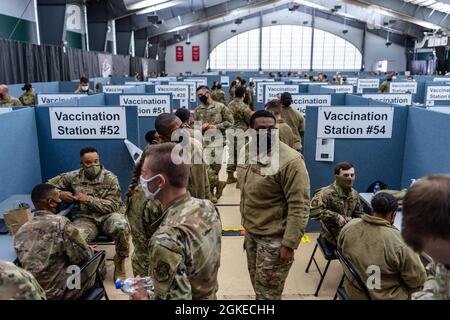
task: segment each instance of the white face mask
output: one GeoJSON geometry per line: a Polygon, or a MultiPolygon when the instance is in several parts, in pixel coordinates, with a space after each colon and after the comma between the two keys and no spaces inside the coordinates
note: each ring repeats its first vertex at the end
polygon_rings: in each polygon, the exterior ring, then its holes
{"type": "Polygon", "coordinates": [[[148,188],[148,183],[152,181],[158,177],[158,176],[162,176],[159,174],[157,175],[156,175],[147,180],[141,176],[140,177],[140,183],[143,190],[146,198],[150,200],[154,200],[156,195],[160,192],[161,188],[159,188],[154,192],[150,192],[148,188]]]}
{"type": "Polygon", "coordinates": [[[89,90],[89,86],[81,86],[81,90],[84,91],[88,91],[89,90]]]}

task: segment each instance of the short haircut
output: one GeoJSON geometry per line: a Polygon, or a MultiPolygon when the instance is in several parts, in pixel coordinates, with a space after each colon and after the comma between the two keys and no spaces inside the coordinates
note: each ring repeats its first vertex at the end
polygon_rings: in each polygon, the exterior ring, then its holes
{"type": "Polygon", "coordinates": [[[156,140],[155,135],[157,134],[156,130],[151,130],[146,133],[145,138],[147,142],[147,143],[151,144],[154,143],[155,138],[156,140]]]}
{"type": "Polygon", "coordinates": [[[415,183],[409,188],[403,200],[403,206],[402,235],[406,243],[412,247],[415,251],[422,251],[426,240],[432,238],[441,238],[450,241],[450,175],[434,175],[426,177],[415,183]]]}
{"type": "Polygon", "coordinates": [[[222,85],[220,83],[216,85],[216,89],[218,90],[222,89],[222,85]]]}
{"type": "Polygon", "coordinates": [[[235,97],[240,98],[244,97],[244,96],[246,92],[245,87],[241,86],[240,86],[236,88],[235,93],[235,97]]]}
{"type": "Polygon", "coordinates": [[[80,83],[88,83],[89,81],[90,80],[86,77],[81,77],[80,79],[80,83]]]}
{"type": "Polygon", "coordinates": [[[31,193],[31,199],[35,207],[38,207],[39,203],[49,198],[51,194],[56,188],[56,187],[50,184],[42,183],[44,184],[39,184],[33,188],[32,192],[31,193]]]}
{"type": "Polygon", "coordinates": [[[172,160],[171,156],[174,148],[177,144],[172,142],[169,142],[156,145],[152,145],[148,147],[147,152],[148,166],[154,175],[159,174],[163,174],[167,177],[169,184],[176,188],[186,188],[188,185],[188,181],[190,173],[190,165],[183,163],[179,164],[175,164],[172,160]]]}
{"type": "Polygon", "coordinates": [[[191,115],[190,111],[186,108],[179,108],[175,113],[176,116],[183,122],[185,122],[189,120],[191,116],[191,115]]]}
{"type": "Polygon", "coordinates": [[[155,128],[158,134],[160,135],[167,136],[171,134],[172,133],[169,127],[172,122],[176,121],[177,117],[175,114],[171,113],[163,113],[159,115],[158,115],[155,121],[155,128]]]}
{"type": "Polygon", "coordinates": [[[22,88],[22,90],[27,91],[28,91],[32,88],[32,84],[28,83],[26,83],[22,88]]]}
{"type": "Polygon", "coordinates": [[[84,156],[85,154],[90,153],[95,153],[99,154],[98,153],[97,149],[96,149],[92,147],[86,147],[80,150],[80,158],[84,156]]]}
{"type": "Polygon", "coordinates": [[[335,167],[334,171],[336,175],[339,175],[341,170],[348,170],[355,167],[354,166],[354,165],[348,162],[339,162],[335,167]]]}
{"type": "Polygon", "coordinates": [[[265,106],[265,110],[272,111],[276,112],[277,114],[281,113],[282,109],[282,106],[278,100],[272,100],[268,102],[267,102],[265,106]]]}
{"type": "Polygon", "coordinates": [[[276,123],[276,120],[273,114],[270,112],[266,110],[259,110],[255,112],[254,112],[251,117],[250,120],[250,127],[254,127],[256,119],[259,118],[272,118],[276,123]]]}
{"type": "Polygon", "coordinates": [[[249,86],[254,86],[255,85],[254,81],[250,81],[249,84],[249,86]]]}
{"type": "Polygon", "coordinates": [[[380,192],[376,194],[375,194],[371,201],[371,204],[373,211],[386,217],[389,213],[397,211],[398,207],[398,203],[394,196],[388,193],[384,192],[380,192]]]}
{"type": "Polygon", "coordinates": [[[236,86],[236,83],[238,83],[234,80],[233,80],[230,85],[230,87],[236,86]]]}
{"type": "Polygon", "coordinates": [[[241,80],[241,85],[244,86],[245,86],[246,82],[246,80],[244,79],[241,80]]]}
{"type": "Polygon", "coordinates": [[[210,91],[209,87],[204,85],[199,85],[201,86],[197,87],[196,92],[197,92],[202,89],[206,89],[206,90],[210,91]]]}

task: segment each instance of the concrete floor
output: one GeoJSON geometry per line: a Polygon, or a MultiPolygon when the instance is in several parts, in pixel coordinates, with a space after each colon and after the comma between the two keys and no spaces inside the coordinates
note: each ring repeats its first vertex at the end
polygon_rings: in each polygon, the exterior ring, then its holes
{"type": "MultiPolygon", "coordinates": [[[[304,273],[316,242],[317,233],[308,233],[307,236],[312,240],[308,243],[301,243],[295,255],[295,260],[287,279],[283,294],[283,299],[306,300],[323,300],[332,299],[342,275],[342,269],[338,261],[333,261],[329,268],[318,297],[313,296],[320,278],[317,268],[311,266],[309,273],[304,273]]],[[[243,250],[243,236],[223,236],[222,241],[221,264],[218,277],[219,285],[218,298],[226,300],[231,299],[243,300],[254,299],[254,293],[247,270],[246,256],[243,250]]],[[[223,228],[235,228],[242,227],[239,206],[223,207],[219,204],[239,204],[240,193],[233,183],[227,186],[222,197],[218,202],[223,228]]],[[[114,267],[112,261],[107,261],[107,276],[105,284],[109,298],[113,300],[129,299],[121,291],[114,288],[112,276],[114,267]]],[[[315,255],[322,270],[326,263],[321,252],[317,250],[315,255]]],[[[114,246],[98,246],[107,251],[107,258],[112,258],[114,254],[114,246]]],[[[132,277],[131,260],[127,259],[126,268],[128,277],[132,277]]]]}

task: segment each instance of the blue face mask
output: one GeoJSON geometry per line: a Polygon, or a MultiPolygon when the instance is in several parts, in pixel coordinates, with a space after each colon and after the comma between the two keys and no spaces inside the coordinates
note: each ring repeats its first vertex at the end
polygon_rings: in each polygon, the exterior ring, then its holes
{"type": "Polygon", "coordinates": [[[154,200],[156,195],[160,192],[161,188],[159,188],[154,192],[150,192],[148,188],[148,183],[154,180],[159,176],[162,176],[159,174],[154,176],[149,179],[146,179],[141,176],[140,177],[140,183],[143,190],[146,198],[150,200],[154,200]]]}

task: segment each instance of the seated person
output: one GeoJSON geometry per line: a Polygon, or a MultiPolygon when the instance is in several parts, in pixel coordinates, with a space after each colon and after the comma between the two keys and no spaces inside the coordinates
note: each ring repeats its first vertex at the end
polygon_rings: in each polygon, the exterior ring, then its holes
{"type": "Polygon", "coordinates": [[[0,261],[0,300],[46,300],[45,292],[33,276],[29,272],[18,267],[10,262],[0,261]]]}
{"type": "MultiPolygon", "coordinates": [[[[423,285],[426,276],[424,267],[418,255],[409,248],[401,237],[400,231],[393,226],[398,206],[397,202],[393,196],[383,192],[379,192],[372,198],[371,205],[373,209],[373,215],[364,215],[360,218],[352,220],[343,227],[338,238],[338,246],[345,257],[349,259],[358,274],[368,285],[370,297],[375,300],[405,300],[409,298],[411,293],[420,289],[423,285]],[[371,266],[379,270],[379,277],[372,280],[367,279],[374,275],[373,271],[369,271],[371,266]]],[[[345,289],[352,300],[365,299],[365,295],[350,283],[346,276],[344,284],[345,289]]]]}
{"type": "Polygon", "coordinates": [[[17,99],[9,95],[9,90],[7,86],[3,84],[0,84],[0,107],[13,107],[22,106],[22,103],[17,99]]]}
{"type": "Polygon", "coordinates": [[[93,90],[89,88],[89,79],[85,77],[81,77],[80,80],[80,82],[75,92],[77,94],[91,94],[95,92],[93,90]]]}
{"type": "Polygon", "coordinates": [[[429,255],[434,261],[427,265],[428,278],[424,285],[423,290],[412,295],[412,300],[450,300],[450,201],[450,175],[436,175],[426,177],[415,183],[409,188],[404,199],[403,206],[403,218],[402,235],[406,243],[412,247],[416,252],[423,252],[429,255]]]}
{"type": "Polygon", "coordinates": [[[273,114],[276,120],[276,128],[278,129],[279,137],[280,141],[288,145],[289,147],[294,148],[294,135],[291,128],[285,121],[281,116],[282,107],[277,100],[272,100],[265,105],[265,109],[273,114]]]}
{"type": "Polygon", "coordinates": [[[25,91],[19,98],[19,99],[23,106],[35,106],[36,104],[36,95],[34,94],[32,85],[29,82],[22,87],[23,92],[24,91],[25,91]]]}
{"type": "Polygon", "coordinates": [[[358,192],[352,186],[355,179],[355,169],[352,163],[343,162],[336,164],[335,171],[335,183],[323,188],[315,194],[311,202],[310,218],[320,219],[325,226],[322,225],[321,236],[331,244],[335,245],[337,237],[342,227],[353,218],[357,218],[364,213],[361,204],[358,192]]]}
{"type": "Polygon", "coordinates": [[[114,239],[116,248],[116,254],[114,258],[115,269],[114,272],[114,279],[120,278],[125,279],[125,269],[124,262],[129,253],[129,239],[130,229],[127,221],[124,215],[124,208],[121,198],[121,192],[118,180],[116,176],[101,165],[98,151],[93,148],[89,147],[80,150],[80,163],[82,168],[60,175],[58,179],[52,179],[55,186],[61,190],[61,199],[66,202],[70,203],[75,201],[79,202],[79,207],[74,224],[80,231],[81,236],[89,243],[93,241],[97,236],[100,230],[114,239]]]}
{"type": "Polygon", "coordinates": [[[80,267],[89,260],[93,253],[91,249],[80,235],[79,231],[66,217],[57,215],[61,204],[60,191],[50,184],[40,184],[34,188],[31,194],[31,198],[36,210],[33,218],[19,229],[14,239],[14,245],[18,259],[25,270],[29,271],[36,279],[45,291],[47,299],[77,299],[94,283],[87,283],[80,289],[70,289],[67,285],[68,278],[73,275],[67,269],[74,264],[80,267]]]}

